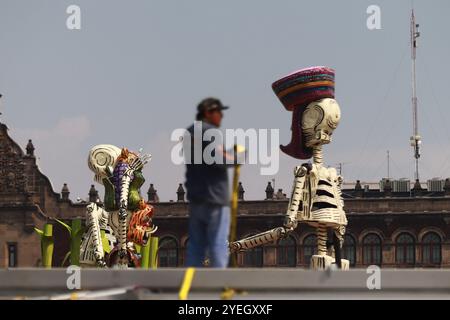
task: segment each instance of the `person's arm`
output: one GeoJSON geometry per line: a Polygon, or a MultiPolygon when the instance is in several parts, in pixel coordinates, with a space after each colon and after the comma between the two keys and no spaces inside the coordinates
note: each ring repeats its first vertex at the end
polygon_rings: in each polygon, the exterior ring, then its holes
{"type": "Polygon", "coordinates": [[[232,167],[239,164],[243,164],[244,163],[245,155],[245,147],[240,145],[234,145],[233,150],[224,150],[223,145],[220,145],[217,149],[217,150],[221,155],[223,159],[223,164],[215,164],[221,166],[223,165],[227,167],[227,168],[232,167]]]}

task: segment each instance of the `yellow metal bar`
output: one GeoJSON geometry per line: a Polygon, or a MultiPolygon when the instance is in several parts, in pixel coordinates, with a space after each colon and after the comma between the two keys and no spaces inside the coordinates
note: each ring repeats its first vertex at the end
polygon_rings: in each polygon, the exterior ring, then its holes
{"type": "MultiPolygon", "coordinates": [[[[239,183],[240,167],[242,167],[238,164],[234,166],[233,186],[232,190],[231,209],[231,220],[230,227],[229,244],[237,240],[237,224],[238,202],[238,189],[239,183]]],[[[230,263],[231,267],[237,267],[237,253],[231,253],[231,257],[230,263]]]]}
{"type": "Polygon", "coordinates": [[[195,272],[195,268],[194,268],[190,267],[192,268],[187,268],[185,273],[181,288],[179,292],[179,299],[182,300],[187,300],[188,295],[191,287],[192,282],[195,272]]]}

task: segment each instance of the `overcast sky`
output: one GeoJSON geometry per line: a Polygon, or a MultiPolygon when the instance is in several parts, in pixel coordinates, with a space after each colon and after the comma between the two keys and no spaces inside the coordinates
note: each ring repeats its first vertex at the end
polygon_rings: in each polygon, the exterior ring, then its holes
{"type": "MultiPolygon", "coordinates": [[[[1,121],[9,126],[11,136],[24,147],[29,137],[33,139],[40,168],[49,177],[57,192],[66,181],[71,191],[71,198],[86,197],[93,177],[86,164],[88,150],[95,144],[106,143],[137,149],[142,147],[154,157],[145,170],[146,182],[143,192],[147,191],[149,183],[154,183],[162,201],[175,200],[178,183],[184,182],[184,166],[174,166],[170,160],[170,134],[174,129],[186,127],[193,122],[196,104],[205,96],[216,96],[232,108],[226,112],[223,124],[226,128],[251,128],[280,129],[280,144],[287,144],[290,139],[291,114],[284,109],[271,90],[271,83],[289,72],[314,65],[326,65],[336,69],[336,98],[342,109],[342,120],[335,133],[333,143],[325,147],[325,162],[333,167],[342,162],[345,181],[376,181],[387,175],[386,150],[391,154],[391,176],[413,178],[413,158],[409,140],[412,130],[409,31],[411,1],[356,0],[352,1],[263,1],[259,0],[231,1],[192,0],[188,1],[36,0],[30,1],[0,0],[0,92],[3,96],[1,121]],[[81,9],[81,30],[68,30],[66,7],[76,3],[81,9]],[[381,30],[369,30],[366,25],[368,6],[373,4],[381,7],[381,30]]],[[[420,165],[422,179],[450,176],[450,106],[449,73],[450,40],[448,20],[449,0],[418,1],[414,4],[420,32],[417,67],[420,127],[423,143],[420,165]]],[[[280,170],[276,176],[260,176],[258,165],[246,165],[241,172],[247,199],[263,199],[266,183],[275,177],[276,187],[290,193],[293,167],[302,162],[280,154],[280,170]]]]}

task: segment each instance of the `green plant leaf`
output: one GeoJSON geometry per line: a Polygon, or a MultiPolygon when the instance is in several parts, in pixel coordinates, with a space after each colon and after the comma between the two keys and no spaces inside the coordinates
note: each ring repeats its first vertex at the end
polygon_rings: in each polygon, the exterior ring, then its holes
{"type": "Polygon", "coordinates": [[[44,233],[43,230],[41,230],[35,227],[34,229],[38,234],[38,235],[42,237],[44,233]]]}
{"type": "Polygon", "coordinates": [[[69,234],[71,234],[72,229],[69,225],[58,219],[55,219],[56,221],[62,225],[68,230],[69,234]]]}
{"type": "Polygon", "coordinates": [[[135,244],[134,244],[136,251],[136,253],[140,254],[142,249],[141,245],[135,244]]]}
{"type": "Polygon", "coordinates": [[[71,252],[70,250],[65,256],[62,262],[61,267],[64,267],[64,265],[70,256],[71,252]]]}
{"type": "Polygon", "coordinates": [[[109,242],[105,234],[105,231],[103,230],[101,230],[101,238],[103,249],[106,253],[110,253],[111,252],[111,248],[110,247],[109,242]]]}
{"type": "Polygon", "coordinates": [[[85,228],[83,227],[80,229],[76,232],[75,232],[74,236],[79,236],[80,234],[83,235],[85,231],[85,228]]]}

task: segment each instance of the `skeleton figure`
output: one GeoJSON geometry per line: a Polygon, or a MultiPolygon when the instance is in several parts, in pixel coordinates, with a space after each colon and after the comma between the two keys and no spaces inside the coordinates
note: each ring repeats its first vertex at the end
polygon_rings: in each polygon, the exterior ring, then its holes
{"type": "Polygon", "coordinates": [[[110,231],[109,242],[117,242],[117,246],[110,252],[108,261],[110,266],[116,266],[120,268],[126,268],[131,261],[136,266],[139,262],[135,256],[134,244],[145,245],[150,237],[157,229],[152,223],[153,207],[146,203],[141,197],[139,191],[145,180],[142,174],[142,168],[150,160],[150,155],[141,155],[129,151],[125,148],[121,149],[111,145],[99,145],[92,148],[89,154],[88,161],[89,168],[95,173],[94,180],[104,185],[105,191],[104,208],[95,203],[91,203],[87,206],[86,221],[87,231],[83,238],[80,253],[80,262],[85,265],[96,264],[101,267],[107,266],[101,235],[101,230],[110,231]]]}
{"type": "Polygon", "coordinates": [[[283,104],[288,110],[293,112],[292,128],[292,142],[286,146],[281,146],[281,150],[289,155],[299,159],[313,158],[313,163],[303,164],[294,169],[294,183],[285,219],[283,226],[230,244],[230,251],[234,252],[249,249],[259,245],[274,242],[281,238],[285,237],[297,227],[298,223],[305,223],[314,227],[317,234],[317,254],[311,257],[311,267],[315,269],[326,269],[334,264],[343,269],[348,269],[349,265],[348,260],[341,259],[341,251],[347,222],[341,192],[342,177],[338,175],[335,168],[328,168],[323,165],[323,157],[322,146],[331,142],[332,135],[340,120],[340,108],[334,97],[334,70],[324,67],[315,67],[298,71],[283,78],[273,84],[273,89],[283,104]],[[333,247],[329,248],[327,243],[332,243],[333,247]],[[330,232],[332,239],[328,240],[330,232]]]}

